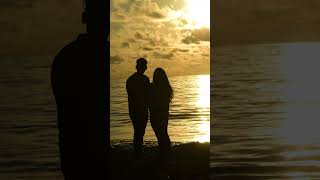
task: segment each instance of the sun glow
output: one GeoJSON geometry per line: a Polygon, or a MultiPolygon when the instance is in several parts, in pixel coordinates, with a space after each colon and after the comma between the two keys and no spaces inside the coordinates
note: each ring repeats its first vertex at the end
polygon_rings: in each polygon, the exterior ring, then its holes
{"type": "Polygon", "coordinates": [[[185,6],[183,9],[169,12],[169,16],[171,20],[179,20],[174,22],[176,22],[176,28],[189,29],[197,29],[206,28],[210,29],[210,0],[185,0],[185,6]]]}
{"type": "Polygon", "coordinates": [[[187,4],[186,9],[184,13],[184,17],[189,23],[190,28],[196,29],[203,28],[210,28],[210,0],[187,0],[186,3],[187,4]]]}

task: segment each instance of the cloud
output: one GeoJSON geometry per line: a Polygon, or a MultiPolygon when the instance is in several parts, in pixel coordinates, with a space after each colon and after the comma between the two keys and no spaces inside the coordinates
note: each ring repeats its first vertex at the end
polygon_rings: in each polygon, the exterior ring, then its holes
{"type": "Polygon", "coordinates": [[[120,22],[111,22],[110,26],[110,30],[111,34],[113,33],[117,33],[119,31],[123,29],[123,24],[120,22]]]}
{"type": "Polygon", "coordinates": [[[166,11],[162,9],[161,10],[156,2],[148,1],[146,1],[145,7],[146,9],[146,15],[150,17],[158,19],[166,17],[166,11]]]}
{"type": "Polygon", "coordinates": [[[166,17],[163,13],[159,12],[155,12],[157,11],[153,12],[147,14],[148,16],[153,18],[160,19],[166,17]]]}
{"type": "Polygon", "coordinates": [[[210,32],[208,28],[200,28],[202,29],[197,29],[192,32],[192,33],[195,37],[201,41],[210,41],[210,32]]]}
{"type": "Polygon", "coordinates": [[[128,41],[132,43],[135,43],[137,41],[135,39],[131,38],[129,38],[128,41]]]}
{"type": "Polygon", "coordinates": [[[130,46],[131,45],[127,42],[123,42],[122,45],[122,47],[129,48],[130,46]]]}
{"type": "Polygon", "coordinates": [[[152,46],[156,46],[156,42],[153,40],[149,40],[149,44],[152,46]]]}
{"type": "Polygon", "coordinates": [[[189,50],[187,49],[183,49],[175,48],[171,51],[174,52],[189,52],[189,50]]]}
{"type": "Polygon", "coordinates": [[[154,56],[157,58],[168,59],[170,59],[174,56],[173,53],[164,53],[154,52],[154,56]]]}
{"type": "Polygon", "coordinates": [[[161,8],[169,7],[170,9],[175,10],[179,10],[183,8],[183,6],[184,8],[186,4],[186,0],[157,0],[158,6],[161,8]]]}
{"type": "MultiPolygon", "coordinates": [[[[156,43],[155,37],[153,37],[148,33],[142,34],[144,33],[138,32],[137,31],[134,35],[135,40],[143,40],[147,42],[151,45],[156,45],[157,41],[156,43]]],[[[163,41],[160,37],[159,39],[159,43],[161,40],[161,42],[163,41]]],[[[130,40],[133,40],[131,37],[130,40]]]]}
{"type": "Polygon", "coordinates": [[[188,23],[188,21],[184,18],[179,18],[176,20],[176,24],[172,25],[175,26],[177,26],[181,28],[185,27],[188,23]]]}
{"type": "Polygon", "coordinates": [[[125,11],[127,11],[131,8],[133,3],[135,3],[135,0],[111,0],[110,5],[110,7],[112,11],[115,10],[121,9],[125,11]]]}
{"type": "Polygon", "coordinates": [[[203,28],[199,29],[196,29],[191,31],[191,33],[187,33],[186,37],[182,39],[182,42],[186,44],[193,44],[191,43],[197,44],[201,41],[210,41],[210,30],[207,28],[203,28]]]}
{"type": "Polygon", "coordinates": [[[141,34],[143,33],[137,32],[136,32],[134,36],[137,40],[138,39],[143,40],[144,39],[144,35],[141,34]]]}
{"type": "Polygon", "coordinates": [[[202,56],[207,57],[209,57],[209,54],[205,53],[203,53],[202,56]]]}
{"type": "Polygon", "coordinates": [[[123,58],[122,58],[118,55],[114,55],[116,56],[110,56],[110,63],[113,64],[119,64],[124,61],[123,58]]]}
{"type": "Polygon", "coordinates": [[[148,51],[152,51],[154,49],[152,48],[144,47],[143,50],[148,51]]]}
{"type": "Polygon", "coordinates": [[[162,37],[153,37],[155,38],[150,38],[148,39],[149,43],[149,45],[154,47],[163,46],[168,46],[168,42],[162,37]]]}
{"type": "MultiPolygon", "coordinates": [[[[111,14],[115,14],[121,12],[123,12],[127,14],[134,14],[140,16],[147,16],[153,18],[164,18],[166,15],[166,11],[163,9],[159,8],[158,3],[158,2],[151,0],[112,0],[110,4],[111,6],[111,14]]],[[[167,7],[169,6],[164,6],[167,7]]]]}
{"type": "Polygon", "coordinates": [[[112,13],[112,20],[115,21],[123,21],[128,19],[128,18],[124,13],[116,12],[117,13],[112,13]]]}
{"type": "Polygon", "coordinates": [[[195,44],[199,44],[199,38],[198,40],[195,36],[191,35],[189,36],[188,36],[183,39],[182,40],[183,43],[187,44],[191,44],[191,43],[195,44]]]}

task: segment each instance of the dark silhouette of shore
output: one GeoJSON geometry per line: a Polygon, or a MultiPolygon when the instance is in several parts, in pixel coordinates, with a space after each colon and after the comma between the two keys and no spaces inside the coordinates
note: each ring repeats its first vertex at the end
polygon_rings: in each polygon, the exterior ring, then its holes
{"type": "Polygon", "coordinates": [[[159,180],[169,179],[174,180],[204,180],[209,179],[210,163],[210,154],[209,143],[173,143],[170,157],[168,161],[163,161],[158,151],[156,142],[150,141],[145,142],[144,147],[144,157],[136,161],[133,155],[132,141],[121,141],[119,142],[112,142],[110,152],[110,161],[109,166],[111,173],[111,179],[119,180],[130,179],[139,179],[146,180],[150,179],[159,180]]]}

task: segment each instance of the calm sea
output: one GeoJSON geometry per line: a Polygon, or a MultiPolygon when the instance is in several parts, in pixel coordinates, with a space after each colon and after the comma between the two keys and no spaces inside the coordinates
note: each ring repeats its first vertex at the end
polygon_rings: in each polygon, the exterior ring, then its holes
{"type": "MultiPolygon", "coordinates": [[[[319,130],[320,94],[320,86],[318,82],[320,62],[318,58],[320,50],[320,43],[291,43],[282,44],[218,47],[212,51],[215,57],[212,63],[212,74],[210,79],[208,75],[168,77],[175,91],[175,97],[171,105],[169,123],[169,134],[173,141],[208,141],[209,117],[211,113],[211,179],[320,179],[320,135],[319,130]],[[209,94],[209,81],[211,81],[211,98],[209,94]],[[211,112],[207,107],[211,99],[211,112]]],[[[0,164],[0,179],[56,180],[62,178],[59,166],[59,153],[57,143],[57,133],[55,103],[52,95],[50,83],[50,68],[53,57],[1,57],[0,66],[0,164]]],[[[125,80],[111,80],[111,131],[112,139],[132,139],[132,126],[127,113],[126,93],[124,87],[125,80]]],[[[148,123],[146,140],[156,140],[148,123]]]]}
{"type": "Polygon", "coordinates": [[[56,115],[55,102],[52,94],[50,80],[50,72],[52,57],[43,56],[41,57],[1,57],[0,62],[0,143],[0,179],[3,180],[54,180],[63,179],[60,170],[59,153],[57,141],[58,133],[56,123],[56,115]]]}
{"type": "MultiPolygon", "coordinates": [[[[39,57],[2,57],[0,63],[0,140],[1,144],[0,149],[0,180],[14,180],[18,179],[31,180],[54,180],[63,179],[60,169],[60,165],[58,143],[58,133],[56,121],[56,108],[54,98],[51,91],[50,76],[51,64],[54,57],[48,56],[43,56],[39,57]]],[[[209,83],[209,75],[191,76],[169,77],[175,92],[175,96],[171,105],[169,131],[172,141],[186,142],[193,141],[205,142],[210,140],[209,131],[209,106],[210,102],[209,83]]],[[[125,80],[117,79],[111,81],[111,104],[110,102],[111,135],[113,140],[128,140],[132,139],[132,125],[128,115],[127,104],[127,97],[125,89],[125,80]]],[[[147,132],[145,140],[157,140],[148,122],[147,132]]]]}
{"type": "Polygon", "coordinates": [[[258,45],[226,47],[218,47],[213,50],[215,57],[211,73],[211,104],[212,108],[211,115],[211,178],[216,179],[320,179],[320,93],[320,83],[318,77],[320,77],[320,43],[291,43],[289,44],[280,44],[258,45]]]}

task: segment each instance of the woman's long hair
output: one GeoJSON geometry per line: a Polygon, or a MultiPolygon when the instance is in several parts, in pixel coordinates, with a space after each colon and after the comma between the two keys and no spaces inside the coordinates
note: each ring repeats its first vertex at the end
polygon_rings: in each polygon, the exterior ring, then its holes
{"type": "Polygon", "coordinates": [[[170,103],[173,97],[173,90],[170,84],[167,76],[165,72],[162,68],[156,68],[153,75],[153,85],[155,89],[155,92],[161,96],[163,96],[165,99],[166,97],[169,103],[170,103]]]}

